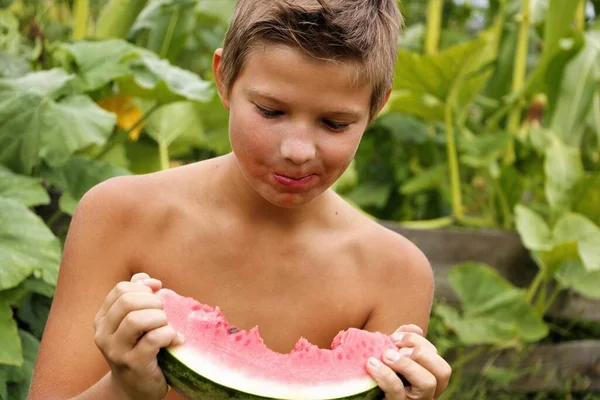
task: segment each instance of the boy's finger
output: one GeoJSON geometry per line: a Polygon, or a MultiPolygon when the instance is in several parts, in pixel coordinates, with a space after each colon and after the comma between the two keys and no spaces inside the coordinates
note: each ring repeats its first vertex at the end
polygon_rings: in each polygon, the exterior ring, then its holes
{"type": "Polygon", "coordinates": [[[438,352],[437,348],[428,340],[423,336],[413,332],[396,332],[392,335],[392,339],[397,346],[401,348],[408,347],[412,348],[421,347],[427,348],[436,353],[438,352]]]}
{"type": "Polygon", "coordinates": [[[418,326],[414,324],[407,324],[409,325],[404,325],[398,328],[396,331],[401,333],[404,332],[410,332],[415,333],[419,335],[424,336],[424,332],[423,329],[418,326]]]}
{"type": "Polygon", "coordinates": [[[453,370],[446,360],[445,360],[435,352],[434,352],[427,348],[421,347],[416,347],[408,357],[430,372],[436,378],[436,390],[434,398],[441,396],[441,395],[448,385],[453,370]]]}
{"type": "Polygon", "coordinates": [[[117,299],[126,293],[133,292],[137,292],[152,293],[152,289],[148,286],[125,281],[118,283],[111,291],[106,298],[100,309],[97,314],[97,319],[104,317],[117,299]]]}
{"type": "Polygon", "coordinates": [[[367,370],[385,394],[385,400],[406,400],[406,394],[404,384],[393,370],[376,358],[371,357],[367,363],[367,370]]]}
{"type": "Polygon", "coordinates": [[[153,330],[167,325],[167,318],[165,313],[163,310],[153,309],[145,309],[131,312],[124,318],[114,334],[114,339],[119,343],[123,343],[133,347],[143,335],[153,330]]]}
{"type": "Polygon", "coordinates": [[[163,309],[163,303],[160,297],[154,294],[145,292],[128,292],[117,299],[105,316],[101,328],[103,330],[102,334],[110,335],[116,331],[123,320],[129,313],[140,310],[147,309],[163,309]]]}
{"type": "Polygon", "coordinates": [[[135,347],[133,351],[135,357],[139,358],[142,363],[141,365],[148,365],[155,360],[157,354],[160,348],[167,347],[171,345],[183,344],[184,339],[182,334],[176,332],[171,326],[167,325],[148,332],[145,334],[135,347]]]}
{"type": "Polygon", "coordinates": [[[130,281],[134,283],[138,283],[143,280],[148,279],[151,277],[146,273],[136,273],[131,277],[130,281]]]}
{"type": "MultiPolygon", "coordinates": [[[[420,396],[416,398],[434,398],[438,384],[437,378],[430,370],[413,359],[411,354],[415,352],[415,349],[410,349],[406,348],[398,351],[390,350],[386,351],[383,358],[384,363],[394,371],[401,374],[409,381],[411,385],[409,389],[411,393],[420,396]]],[[[440,357],[426,349],[421,348],[421,352],[425,352],[431,356],[440,357]]]]}

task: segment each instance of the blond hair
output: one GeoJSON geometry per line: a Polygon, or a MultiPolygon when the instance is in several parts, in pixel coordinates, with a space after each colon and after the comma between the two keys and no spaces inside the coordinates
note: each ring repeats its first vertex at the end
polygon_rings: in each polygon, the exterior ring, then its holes
{"type": "Polygon", "coordinates": [[[356,62],[359,67],[360,76],[372,85],[370,117],[373,118],[382,104],[386,93],[392,87],[396,61],[398,37],[403,20],[395,0],[238,0],[232,18],[230,26],[225,39],[221,67],[222,84],[229,90],[242,69],[251,49],[258,44],[271,43],[288,45],[303,51],[312,57],[331,61],[356,62]]]}

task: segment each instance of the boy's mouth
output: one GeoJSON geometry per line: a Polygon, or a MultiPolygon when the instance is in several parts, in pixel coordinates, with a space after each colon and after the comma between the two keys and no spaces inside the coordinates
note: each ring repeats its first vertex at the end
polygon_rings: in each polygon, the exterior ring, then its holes
{"type": "Polygon", "coordinates": [[[286,186],[291,187],[300,187],[309,183],[317,176],[313,174],[304,176],[300,176],[296,177],[290,176],[274,173],[274,177],[276,181],[286,186]]]}

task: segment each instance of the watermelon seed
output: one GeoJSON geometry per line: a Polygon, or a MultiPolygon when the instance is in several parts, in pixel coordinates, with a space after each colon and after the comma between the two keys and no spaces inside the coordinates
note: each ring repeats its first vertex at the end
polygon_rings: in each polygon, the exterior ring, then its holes
{"type": "Polygon", "coordinates": [[[337,358],[340,360],[344,359],[343,358],[343,354],[342,353],[338,353],[337,358]]]}
{"type": "Polygon", "coordinates": [[[231,327],[228,331],[229,334],[233,334],[239,331],[239,329],[234,327],[232,329],[231,327]]]}

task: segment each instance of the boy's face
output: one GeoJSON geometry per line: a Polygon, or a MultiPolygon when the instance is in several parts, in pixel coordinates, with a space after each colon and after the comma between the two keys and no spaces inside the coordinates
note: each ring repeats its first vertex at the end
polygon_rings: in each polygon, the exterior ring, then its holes
{"type": "MultiPolygon", "coordinates": [[[[349,63],[335,63],[312,59],[296,50],[286,46],[268,44],[252,50],[229,92],[220,85],[220,93],[225,107],[231,111],[229,129],[231,144],[241,170],[249,184],[266,200],[281,207],[292,207],[307,204],[329,188],[341,175],[353,159],[363,133],[368,124],[372,86],[366,82],[355,82],[356,67],[349,63]]],[[[219,82],[220,49],[215,53],[214,68],[219,82]]]]}

